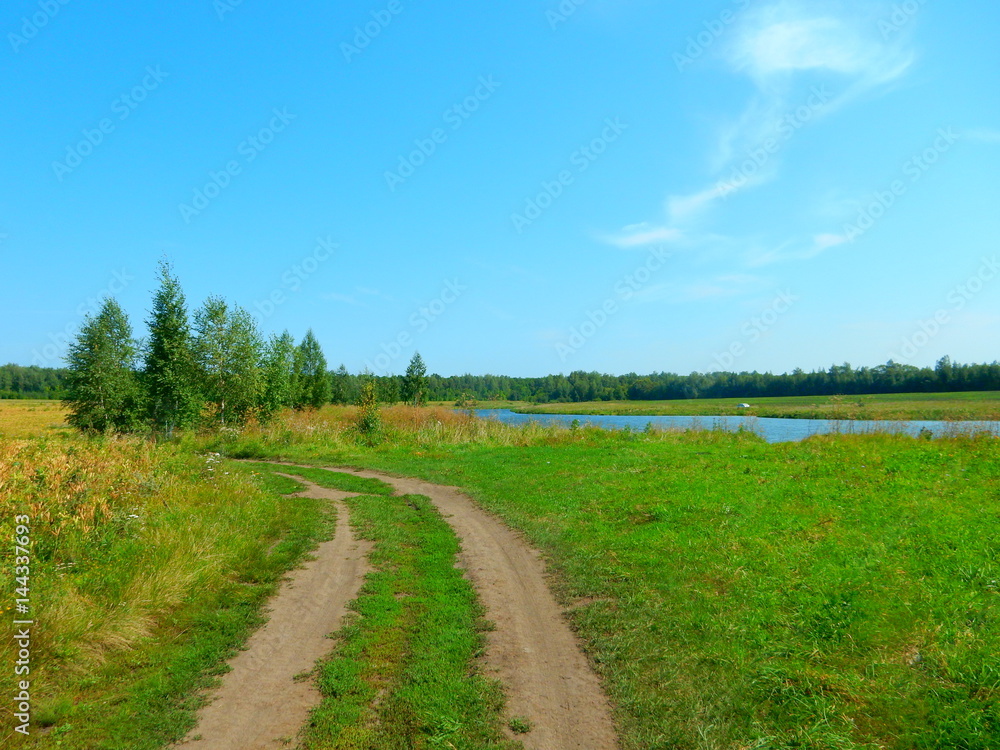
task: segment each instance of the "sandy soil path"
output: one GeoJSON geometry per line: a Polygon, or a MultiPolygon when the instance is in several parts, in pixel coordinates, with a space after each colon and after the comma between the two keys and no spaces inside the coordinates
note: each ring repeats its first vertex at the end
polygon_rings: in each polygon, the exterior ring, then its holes
{"type": "Polygon", "coordinates": [[[320,702],[321,697],[312,679],[298,680],[294,677],[311,671],[316,661],[330,651],[333,642],[326,636],[338,629],[349,602],[356,597],[368,570],[367,559],[370,543],[354,539],[351,532],[347,507],[340,501],[353,494],[329,490],[295,477],[307,487],[300,495],[330,500],[337,507],[337,524],[334,538],[315,549],[314,559],[294,571],[269,603],[270,620],[247,641],[246,649],[230,661],[231,671],[226,674],[210,703],[200,711],[198,724],[177,747],[187,750],[266,750],[289,747],[288,740],[292,739],[307,720],[309,710],[320,702]]]}
{"type": "Polygon", "coordinates": [[[328,467],[332,470],[381,480],[394,487],[398,493],[425,495],[434,502],[461,539],[460,563],[470,576],[489,617],[497,626],[488,636],[487,660],[507,690],[509,716],[526,716],[534,726],[530,733],[516,736],[531,750],[615,750],[617,743],[609,703],[555,600],[545,583],[544,567],[539,555],[516,533],[455,488],[368,471],[351,471],[328,467]]]}

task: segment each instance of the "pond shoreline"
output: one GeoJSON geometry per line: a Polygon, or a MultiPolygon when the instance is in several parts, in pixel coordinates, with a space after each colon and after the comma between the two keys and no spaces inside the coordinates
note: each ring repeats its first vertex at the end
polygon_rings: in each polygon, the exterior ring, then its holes
{"type": "Polygon", "coordinates": [[[901,434],[913,437],[946,437],[988,434],[1000,437],[1000,423],[993,421],[886,420],[780,418],[759,417],[751,414],[739,416],[725,415],[714,416],[694,415],[615,415],[527,413],[504,409],[473,409],[473,413],[480,418],[495,419],[508,424],[524,424],[532,422],[569,428],[575,426],[591,426],[608,429],[641,431],[650,428],[668,430],[719,430],[732,432],[743,431],[753,432],[771,443],[800,441],[814,435],[835,434],[901,434]]]}

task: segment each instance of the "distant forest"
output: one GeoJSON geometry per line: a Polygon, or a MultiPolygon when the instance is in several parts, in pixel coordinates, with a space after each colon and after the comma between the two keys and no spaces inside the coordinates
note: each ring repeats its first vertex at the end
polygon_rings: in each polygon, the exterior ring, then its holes
{"type": "MultiPolygon", "coordinates": [[[[522,378],[490,375],[426,376],[426,399],[433,401],[491,400],[525,401],[538,403],[613,400],[664,400],[706,398],[756,398],[768,396],[805,396],[1000,390],[1000,364],[957,364],[945,356],[932,368],[920,368],[891,361],[884,365],[854,369],[848,364],[831,366],[828,370],[807,372],[798,369],[791,373],[778,375],[754,372],[677,375],[669,373],[606,375],[595,372],[578,372],[534,378],[522,378]]],[[[68,370],[9,364],[0,367],[0,398],[62,398],[64,393],[68,370]]],[[[329,373],[332,403],[355,403],[365,376],[352,374],[342,367],[329,373]]],[[[375,377],[379,400],[386,404],[402,400],[405,378],[400,376],[375,377]]]]}
{"type": "Polygon", "coordinates": [[[69,370],[31,366],[22,366],[14,364],[8,364],[0,367],[0,399],[59,399],[64,395],[66,378],[69,370]]]}

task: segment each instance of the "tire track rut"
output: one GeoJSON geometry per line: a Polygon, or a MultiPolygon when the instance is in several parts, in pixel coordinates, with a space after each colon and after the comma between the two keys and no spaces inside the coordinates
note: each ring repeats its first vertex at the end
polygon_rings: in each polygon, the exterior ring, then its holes
{"type": "Polygon", "coordinates": [[[313,671],[316,661],[327,654],[332,646],[329,634],[339,629],[348,604],[357,596],[369,567],[366,560],[371,544],[355,538],[350,528],[348,509],[341,500],[357,495],[322,488],[300,477],[291,477],[306,487],[296,495],[328,500],[337,508],[336,532],[332,540],[320,544],[303,567],[294,570],[268,603],[269,621],[252,635],[241,652],[228,663],[232,670],[222,677],[222,683],[211,695],[210,702],[199,711],[197,725],[177,747],[186,750],[269,750],[289,747],[288,740],[295,737],[308,718],[309,711],[322,700],[313,680],[295,677],[313,671]]]}
{"type": "Polygon", "coordinates": [[[462,548],[458,560],[468,574],[486,610],[486,615],[497,627],[487,634],[487,662],[506,688],[508,716],[526,716],[531,722],[531,732],[514,736],[532,750],[614,750],[618,747],[609,702],[555,599],[546,584],[544,566],[539,555],[523,538],[455,488],[373,471],[325,467],[330,470],[383,481],[402,494],[417,494],[429,497],[458,535],[462,548]]]}

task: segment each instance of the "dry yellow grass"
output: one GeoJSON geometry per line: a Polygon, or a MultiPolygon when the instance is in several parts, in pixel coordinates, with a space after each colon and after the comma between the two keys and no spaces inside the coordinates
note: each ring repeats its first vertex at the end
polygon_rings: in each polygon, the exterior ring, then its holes
{"type": "MultiPolygon", "coordinates": [[[[32,674],[39,696],[51,695],[58,689],[59,675],[87,673],[100,666],[108,655],[126,650],[152,634],[164,615],[207,587],[218,586],[237,562],[251,556],[276,507],[245,474],[221,470],[215,457],[193,457],[136,437],[87,440],[74,435],[12,439],[0,437],[0,536],[9,542],[0,552],[2,567],[13,572],[16,518],[29,518],[31,619],[43,624],[32,637],[32,674]],[[247,538],[248,527],[257,530],[247,538]]],[[[0,662],[13,664],[12,640],[0,641],[0,662]]],[[[12,598],[0,605],[4,620],[13,620],[12,598]]],[[[8,689],[9,674],[0,678],[0,687],[8,689]]]]}
{"type": "Polygon", "coordinates": [[[0,400],[0,437],[19,438],[50,434],[65,431],[69,429],[65,421],[67,411],[60,401],[48,400],[5,400],[0,400]]]}
{"type": "Polygon", "coordinates": [[[156,469],[152,445],[136,439],[110,440],[99,442],[58,439],[0,439],[0,505],[9,515],[13,512],[30,515],[34,528],[56,538],[71,529],[77,529],[85,534],[116,512],[120,512],[141,495],[142,484],[156,469]]]}

